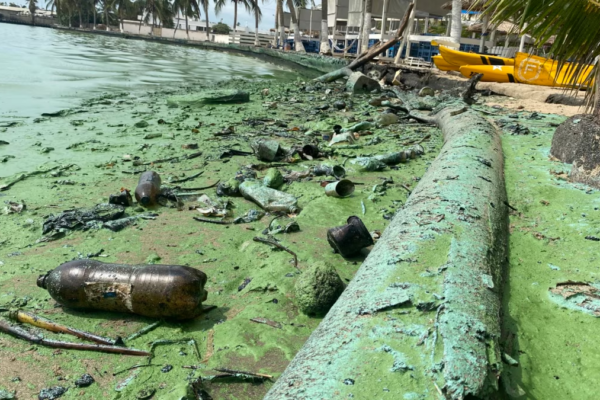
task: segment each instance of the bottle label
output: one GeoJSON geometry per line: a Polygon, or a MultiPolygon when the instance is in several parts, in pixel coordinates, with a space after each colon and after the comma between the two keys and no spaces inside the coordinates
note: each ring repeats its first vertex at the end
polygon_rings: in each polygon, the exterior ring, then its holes
{"type": "Polygon", "coordinates": [[[133,312],[132,299],[132,285],[128,284],[103,282],[86,282],[84,290],[87,299],[91,306],[97,305],[98,308],[109,310],[117,310],[133,312]]]}

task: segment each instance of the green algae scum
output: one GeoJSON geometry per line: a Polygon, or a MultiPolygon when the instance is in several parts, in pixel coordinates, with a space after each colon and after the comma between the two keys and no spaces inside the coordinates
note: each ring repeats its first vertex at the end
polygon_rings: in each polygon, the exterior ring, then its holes
{"type": "MultiPolygon", "coordinates": [[[[357,144],[340,146],[333,151],[321,137],[336,125],[351,126],[358,120],[373,118],[380,111],[368,104],[369,96],[345,97],[342,85],[315,86],[300,79],[289,83],[234,81],[218,85],[218,90],[239,89],[250,93],[250,102],[236,104],[172,107],[167,100],[181,96],[192,96],[217,87],[189,86],[141,95],[115,94],[102,96],[46,120],[5,129],[11,144],[1,149],[9,155],[13,141],[28,152],[37,152],[37,142],[56,148],[41,166],[19,165],[12,158],[6,162],[14,174],[2,176],[1,186],[25,176],[0,193],[2,202],[26,203],[23,212],[3,215],[0,237],[0,304],[31,311],[62,324],[109,337],[128,337],[156,320],[134,315],[75,310],[58,307],[45,291],[36,287],[36,278],[66,261],[96,255],[98,260],[111,263],[141,264],[146,263],[189,265],[208,274],[206,306],[213,305],[217,308],[189,322],[167,320],[147,333],[126,342],[127,347],[149,350],[154,342],[167,340],[176,342],[153,347],[152,365],[121,371],[146,362],[135,357],[49,349],[2,335],[0,388],[18,393],[19,398],[32,396],[51,386],[71,387],[61,398],[134,398],[141,390],[154,389],[156,399],[179,399],[187,396],[190,380],[218,375],[216,367],[274,376],[263,382],[232,377],[204,381],[204,386],[213,398],[262,398],[322,319],[322,315],[308,316],[299,311],[294,294],[296,285],[303,272],[323,262],[333,267],[343,282],[349,283],[369,249],[346,260],[333,252],[326,238],[328,228],[344,225],[349,215],[358,215],[371,232],[383,232],[441,147],[441,135],[436,128],[413,124],[393,125],[363,133],[357,144]],[[267,138],[275,140],[286,149],[312,142],[327,155],[318,159],[275,163],[287,180],[280,189],[298,198],[299,214],[277,213],[247,224],[220,225],[196,221],[198,199],[204,193],[217,202],[215,183],[228,181],[240,171],[255,170],[260,180],[268,173],[255,156],[221,156],[233,150],[252,152],[251,142],[267,138]],[[56,240],[43,240],[41,226],[50,214],[106,202],[109,196],[124,187],[133,190],[142,171],[151,169],[160,173],[164,187],[211,188],[188,191],[179,210],[176,203],[150,209],[126,208],[126,215],[157,213],[154,219],[141,219],[119,231],[91,228],[64,231],[56,240]],[[346,163],[347,177],[357,185],[354,194],[345,198],[328,197],[320,183],[329,177],[310,178],[307,172],[322,164],[339,165],[356,156],[369,156],[407,149],[423,139],[424,156],[377,173],[357,172],[346,163]],[[267,228],[285,227],[294,220],[301,227],[299,232],[274,234],[274,238],[298,256],[298,270],[290,254],[251,239],[267,228]],[[73,382],[86,372],[93,376],[95,383],[84,389],[73,388],[73,382]],[[347,110],[333,111],[316,109],[341,99],[350,104],[347,110]],[[220,135],[231,125],[236,134],[220,135]],[[185,183],[169,183],[199,174],[185,183]],[[198,354],[188,342],[191,338],[197,344],[198,354]],[[141,121],[148,122],[141,128],[135,125],[141,121]],[[186,149],[195,142],[199,149],[186,149]],[[186,158],[201,151],[200,157],[186,158]]],[[[243,216],[259,206],[240,197],[228,197],[233,217],[243,216]]],[[[59,335],[44,332],[47,337],[66,340],[59,335]]]]}
{"type": "MultiPolygon", "coordinates": [[[[448,139],[455,134],[405,118],[384,127],[381,94],[347,95],[343,83],[319,84],[300,76],[286,81],[237,79],[214,84],[186,84],[144,92],[102,94],[75,107],[0,128],[0,182],[0,309],[20,309],[71,327],[114,339],[122,337],[127,347],[152,352],[150,358],[51,348],[0,334],[0,397],[32,398],[57,386],[68,389],[60,398],[117,399],[151,398],[173,400],[202,398],[229,399],[291,398],[422,399],[461,398],[473,392],[481,398],[595,399],[600,363],[595,339],[597,329],[598,247],[600,200],[597,190],[566,180],[566,166],[549,158],[550,141],[561,116],[513,112],[477,104],[466,112],[450,109],[444,118],[458,118],[458,141],[448,139]],[[215,307],[190,320],[162,320],[138,315],[60,307],[35,280],[65,262],[90,258],[106,263],[184,265],[207,274],[205,307],[215,307]],[[142,172],[157,171],[169,196],[153,208],[125,207],[122,216],[128,221],[117,229],[105,221],[78,222],[43,233],[43,223],[67,210],[90,209],[125,189],[133,191],[142,172]],[[350,216],[358,216],[377,243],[345,258],[334,252],[327,238],[328,229],[345,226],[350,216]],[[250,96],[209,105],[201,99],[217,90],[245,92],[250,96]],[[326,186],[343,178],[352,182],[355,190],[344,197],[326,196],[326,186]],[[365,126],[348,141],[328,146],[336,125],[346,128],[365,126]],[[254,152],[267,141],[277,142],[272,161],[259,160],[254,152]],[[269,210],[275,192],[295,201],[269,210]],[[257,188],[270,188],[261,211],[261,195],[248,193],[257,188]],[[390,152],[398,153],[398,165],[385,165],[390,152]],[[335,313],[341,310],[353,320],[347,326],[335,313]],[[424,154],[410,153],[418,143],[424,154]],[[299,150],[310,144],[310,153],[299,150]]],[[[47,339],[77,341],[72,338],[22,325],[47,339]]]]}

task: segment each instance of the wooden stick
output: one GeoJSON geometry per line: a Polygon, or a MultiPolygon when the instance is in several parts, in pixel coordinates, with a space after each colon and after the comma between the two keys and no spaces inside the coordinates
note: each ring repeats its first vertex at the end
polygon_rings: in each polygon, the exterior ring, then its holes
{"type": "Polygon", "coordinates": [[[296,254],[289,249],[274,241],[258,237],[254,237],[253,239],[255,242],[259,242],[272,245],[285,251],[289,253],[294,256],[295,267],[299,272],[300,270],[298,267],[298,259],[296,254]]]}
{"type": "Polygon", "coordinates": [[[170,183],[181,183],[189,181],[194,179],[198,177],[204,173],[204,171],[202,171],[194,175],[184,178],[176,180],[171,181],[170,183]]]}
{"type": "Polygon", "coordinates": [[[112,339],[103,337],[87,332],[65,326],[39,316],[19,310],[16,311],[9,313],[8,316],[11,319],[21,323],[25,323],[45,329],[53,332],[69,334],[85,340],[93,341],[97,343],[112,346],[118,342],[112,339]]]}
{"type": "Polygon", "coordinates": [[[240,374],[245,375],[258,377],[267,379],[271,379],[274,377],[271,375],[262,374],[258,373],[254,373],[242,371],[233,370],[225,368],[214,368],[215,371],[221,372],[234,375],[236,374],[240,374]]]}
{"type": "Polygon", "coordinates": [[[78,350],[84,350],[118,354],[150,357],[152,354],[148,352],[140,350],[121,347],[95,344],[74,343],[50,340],[37,336],[26,331],[21,328],[15,326],[11,326],[7,321],[0,320],[0,331],[21,339],[40,345],[53,348],[60,348],[78,350]]]}

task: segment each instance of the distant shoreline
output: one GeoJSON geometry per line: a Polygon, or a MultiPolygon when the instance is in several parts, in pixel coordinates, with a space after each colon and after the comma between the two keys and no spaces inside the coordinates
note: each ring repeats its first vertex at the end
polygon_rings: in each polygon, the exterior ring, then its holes
{"type": "Polygon", "coordinates": [[[319,73],[327,73],[347,65],[347,60],[313,54],[286,52],[280,50],[234,44],[224,44],[205,41],[198,41],[182,39],[175,39],[110,31],[75,28],[71,28],[54,25],[53,29],[83,33],[88,33],[130,39],[150,41],[166,44],[171,44],[197,47],[202,49],[220,51],[246,56],[258,58],[268,62],[289,67],[296,70],[301,69],[304,74],[311,76],[315,76],[319,73]]]}

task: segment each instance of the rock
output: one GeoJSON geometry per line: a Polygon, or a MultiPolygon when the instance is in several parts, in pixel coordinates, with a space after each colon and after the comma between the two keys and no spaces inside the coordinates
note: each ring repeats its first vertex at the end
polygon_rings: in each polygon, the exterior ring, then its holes
{"type": "Polygon", "coordinates": [[[149,123],[147,121],[143,120],[134,124],[135,127],[138,128],[145,128],[149,126],[149,123]]]}
{"type": "Polygon", "coordinates": [[[14,391],[10,392],[6,390],[0,389],[0,400],[12,400],[16,399],[14,391]]]}
{"type": "Polygon", "coordinates": [[[345,286],[334,267],[322,261],[320,261],[313,264],[301,274],[296,283],[295,288],[295,301],[299,309],[306,314],[316,314],[323,315],[331,308],[343,291],[345,286]]]}
{"type": "Polygon", "coordinates": [[[283,185],[284,181],[283,177],[280,171],[276,168],[271,168],[267,170],[267,173],[263,181],[264,186],[275,189],[277,189],[283,185]]]}
{"type": "MultiPolygon", "coordinates": [[[[593,122],[593,117],[589,115],[589,118],[581,118],[581,122],[576,125],[582,125],[582,132],[575,154],[570,176],[573,181],[583,183],[600,189],[600,124],[593,122]]],[[[553,149],[554,147],[554,139],[553,141],[553,149]]]]}
{"type": "Polygon", "coordinates": [[[398,123],[399,119],[400,118],[396,115],[392,113],[384,113],[377,116],[376,121],[375,120],[377,126],[382,127],[398,123]]]}
{"type": "Polygon", "coordinates": [[[591,137],[600,136],[600,126],[594,121],[594,116],[583,114],[579,114],[568,119],[558,126],[553,137],[550,154],[565,163],[573,163],[575,159],[578,155],[577,152],[581,142],[583,141],[584,135],[591,137]]]}
{"type": "Polygon", "coordinates": [[[337,101],[333,103],[333,107],[338,110],[341,110],[346,108],[346,103],[343,101],[337,101]]]}
{"type": "Polygon", "coordinates": [[[222,182],[217,185],[216,192],[218,196],[240,196],[239,187],[241,182],[234,178],[232,178],[226,182],[222,182]]]}
{"type": "Polygon", "coordinates": [[[363,93],[369,93],[373,91],[381,88],[379,82],[373,79],[368,77],[360,72],[353,72],[348,79],[346,86],[346,90],[354,94],[363,93]]]}
{"type": "Polygon", "coordinates": [[[49,388],[45,388],[41,390],[38,396],[38,400],[52,400],[60,398],[61,396],[67,392],[67,389],[63,387],[59,386],[54,386],[56,387],[49,388]]]}
{"type": "Polygon", "coordinates": [[[146,264],[148,264],[153,265],[158,263],[161,259],[161,258],[158,254],[154,253],[151,253],[146,259],[146,264]]]}
{"type": "Polygon", "coordinates": [[[86,373],[79,378],[74,382],[75,386],[80,388],[83,387],[87,387],[94,383],[95,382],[94,378],[90,375],[86,373]]]}
{"type": "Polygon", "coordinates": [[[265,161],[271,161],[275,160],[276,156],[281,152],[280,146],[278,142],[273,140],[263,140],[258,143],[257,152],[257,159],[265,161]]]}
{"type": "Polygon", "coordinates": [[[424,87],[419,91],[418,96],[420,97],[433,96],[431,97],[435,96],[435,92],[432,88],[425,86],[427,87],[424,87]]]}
{"type": "Polygon", "coordinates": [[[250,96],[248,92],[236,90],[218,90],[216,91],[210,91],[198,93],[171,97],[167,99],[167,105],[171,107],[200,107],[209,104],[234,104],[248,102],[250,101],[250,96]]]}

